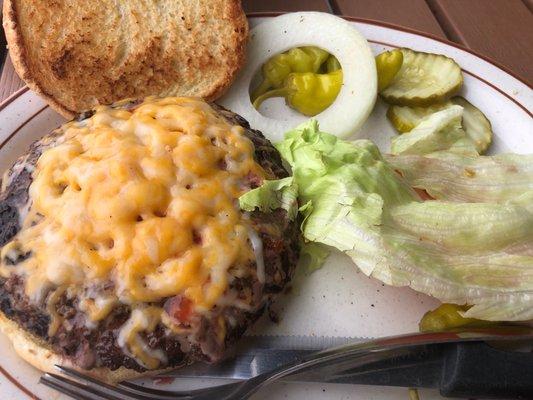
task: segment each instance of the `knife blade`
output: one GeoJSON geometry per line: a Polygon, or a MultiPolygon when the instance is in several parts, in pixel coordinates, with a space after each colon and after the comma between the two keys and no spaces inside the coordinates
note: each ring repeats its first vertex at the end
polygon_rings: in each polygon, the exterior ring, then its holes
{"type": "MultiPolygon", "coordinates": [[[[189,366],[166,373],[165,376],[174,377],[190,378],[194,377],[232,379],[247,379],[259,374],[269,371],[281,365],[304,357],[314,352],[344,345],[344,344],[362,342],[370,339],[366,338],[297,336],[283,336],[248,336],[243,338],[236,349],[234,354],[224,362],[217,364],[196,363],[189,366]]],[[[421,371],[421,375],[433,375],[431,368],[438,368],[435,359],[440,356],[433,350],[429,353],[418,354],[415,358],[391,359],[386,363],[382,362],[381,369],[390,369],[395,365],[407,366],[411,362],[411,370],[421,371]]],[[[299,375],[300,380],[304,378],[320,382],[324,376],[312,377],[308,375],[299,375]]],[[[370,379],[362,373],[357,377],[353,377],[354,381],[360,379],[370,379]]]]}
{"type": "MultiPolygon", "coordinates": [[[[373,355],[369,355],[362,365],[354,367],[348,359],[346,363],[347,368],[343,367],[342,362],[325,369],[316,369],[288,377],[291,381],[305,381],[429,388],[439,388],[443,394],[459,396],[463,394],[478,393],[496,393],[504,387],[508,389],[507,396],[514,387],[518,394],[533,393],[533,365],[532,340],[519,342],[530,352],[517,354],[495,350],[482,342],[460,343],[432,343],[425,338],[426,342],[422,345],[412,344],[398,350],[387,357],[372,359],[373,355]],[[504,368],[497,370],[490,366],[504,363],[504,368]],[[499,374],[486,381],[491,372],[499,374]],[[464,370],[469,365],[469,371],[464,370]]],[[[189,378],[194,377],[236,379],[247,379],[292,361],[302,359],[316,351],[362,340],[364,339],[291,336],[257,336],[245,338],[237,349],[234,358],[217,365],[194,364],[166,375],[176,378],[189,378]]],[[[454,335],[468,339],[480,332],[462,332],[454,335]]],[[[519,337],[511,332],[506,333],[509,340],[519,337]]],[[[411,340],[414,336],[401,340],[411,340]]]]}
{"type": "Polygon", "coordinates": [[[232,357],[218,364],[210,364],[198,363],[163,374],[165,377],[186,378],[198,377],[207,378],[238,379],[246,379],[271,370],[281,365],[301,358],[317,351],[365,340],[364,338],[330,337],[290,336],[247,336],[241,340],[232,357]]]}

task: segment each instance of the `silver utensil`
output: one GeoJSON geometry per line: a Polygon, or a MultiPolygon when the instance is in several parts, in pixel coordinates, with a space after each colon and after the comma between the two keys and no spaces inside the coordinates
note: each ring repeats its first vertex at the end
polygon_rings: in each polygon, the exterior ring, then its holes
{"type": "Polygon", "coordinates": [[[486,342],[514,342],[531,343],[533,339],[533,329],[528,327],[492,327],[453,332],[420,333],[346,344],[338,347],[308,354],[277,366],[271,370],[242,381],[190,391],[167,391],[149,388],[128,382],[119,383],[116,387],[105,384],[71,369],[58,366],[58,370],[68,377],[57,374],[44,374],[40,382],[78,399],[149,400],[199,400],[216,399],[225,400],[246,399],[265,386],[280,379],[315,380],[326,382],[353,382],[353,378],[378,374],[386,369],[410,366],[422,366],[418,373],[428,369],[431,364],[440,360],[441,393],[448,396],[468,397],[473,396],[505,396],[509,398],[528,398],[533,395],[533,356],[527,353],[513,353],[505,358],[497,357],[487,349],[486,342]]]}

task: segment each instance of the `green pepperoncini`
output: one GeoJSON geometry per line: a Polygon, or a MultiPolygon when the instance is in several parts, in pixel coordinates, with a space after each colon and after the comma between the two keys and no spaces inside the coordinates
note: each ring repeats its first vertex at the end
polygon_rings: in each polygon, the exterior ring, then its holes
{"type": "Polygon", "coordinates": [[[434,310],[427,312],[423,317],[419,324],[419,328],[421,332],[426,332],[447,330],[467,326],[473,326],[475,327],[488,326],[495,323],[491,321],[485,321],[472,318],[466,318],[461,315],[462,312],[466,312],[471,306],[445,303],[434,310]]]}
{"type": "Polygon", "coordinates": [[[313,116],[319,114],[331,105],[337,96],[342,86],[343,74],[341,69],[324,74],[318,74],[310,72],[289,74],[281,88],[269,91],[258,97],[253,103],[254,107],[258,109],[263,101],[272,97],[285,97],[287,104],[301,113],[307,116],[313,116]]]}
{"type": "Polygon", "coordinates": [[[375,58],[378,78],[378,92],[380,92],[389,86],[393,82],[394,78],[401,68],[403,61],[403,53],[398,49],[396,49],[391,51],[387,51],[380,54],[375,58]]]}
{"type": "Polygon", "coordinates": [[[252,93],[251,97],[253,101],[269,90],[280,88],[289,74],[293,72],[303,73],[304,72],[318,72],[321,66],[329,56],[328,52],[317,47],[311,46],[307,46],[292,49],[274,56],[265,63],[262,68],[263,81],[252,93]]]}
{"type": "Polygon", "coordinates": [[[340,63],[333,55],[317,47],[308,46],[293,49],[274,56],[262,66],[263,82],[252,92],[251,97],[254,107],[258,109],[264,100],[273,97],[285,97],[287,104],[301,113],[308,116],[317,115],[331,105],[337,96],[342,86],[343,76],[340,63]]]}

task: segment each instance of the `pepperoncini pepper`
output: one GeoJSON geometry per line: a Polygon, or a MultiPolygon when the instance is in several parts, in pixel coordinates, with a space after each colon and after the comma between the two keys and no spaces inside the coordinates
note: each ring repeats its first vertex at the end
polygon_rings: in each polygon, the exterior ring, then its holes
{"type": "Polygon", "coordinates": [[[331,55],[330,55],[326,61],[325,65],[326,71],[327,73],[342,69],[341,68],[341,66],[339,62],[335,56],[331,55]]]}
{"type": "Polygon", "coordinates": [[[479,327],[493,325],[495,323],[491,321],[485,321],[472,318],[466,318],[461,315],[460,312],[466,312],[471,306],[445,303],[434,310],[427,312],[423,317],[419,324],[420,332],[439,331],[467,326],[479,327]]]}
{"type": "Polygon", "coordinates": [[[280,88],[290,73],[318,72],[320,68],[329,56],[328,52],[317,47],[311,46],[295,48],[274,56],[262,66],[263,82],[252,92],[251,97],[253,102],[260,96],[270,90],[280,88]]]}
{"type": "Polygon", "coordinates": [[[378,92],[380,92],[388,87],[392,82],[394,78],[401,68],[403,61],[403,53],[398,49],[396,49],[391,51],[387,51],[380,54],[375,58],[378,78],[378,92]]]}
{"type": "Polygon", "coordinates": [[[319,74],[310,72],[298,73],[290,73],[285,80],[281,88],[271,90],[257,97],[253,103],[254,107],[258,109],[263,101],[272,97],[285,97],[287,104],[301,113],[308,116],[313,116],[318,114],[331,105],[337,96],[341,88],[343,80],[343,74],[341,68],[324,74],[319,74]]]}

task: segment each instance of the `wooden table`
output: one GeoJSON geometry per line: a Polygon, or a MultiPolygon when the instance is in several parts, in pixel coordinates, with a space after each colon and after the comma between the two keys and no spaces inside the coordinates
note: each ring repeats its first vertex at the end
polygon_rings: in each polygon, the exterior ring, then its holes
{"type": "MultiPolygon", "coordinates": [[[[257,12],[314,10],[334,13],[340,15],[348,15],[396,24],[461,44],[479,54],[490,58],[501,67],[531,86],[533,82],[533,0],[242,0],[246,13],[257,12]]],[[[0,102],[25,84],[17,77],[8,56],[0,74],[0,102]]]]}

